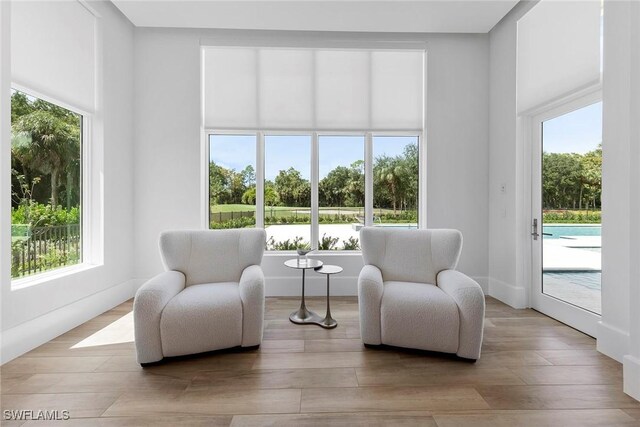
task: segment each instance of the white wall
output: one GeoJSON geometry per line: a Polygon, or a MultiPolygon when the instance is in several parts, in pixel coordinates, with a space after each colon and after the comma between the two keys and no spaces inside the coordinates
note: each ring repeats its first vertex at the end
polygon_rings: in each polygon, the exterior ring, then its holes
{"type": "Polygon", "coordinates": [[[640,262],[640,225],[637,220],[640,216],[640,114],[640,4],[633,2],[616,2],[605,2],[604,17],[603,135],[603,213],[602,238],[603,242],[602,265],[602,320],[598,338],[598,349],[608,355],[624,362],[624,390],[640,401],[640,262]]]}
{"type": "Polygon", "coordinates": [[[523,195],[522,169],[524,165],[522,139],[518,137],[519,129],[517,118],[517,22],[535,3],[525,3],[521,2],[504,17],[489,33],[490,43],[490,59],[489,176],[489,294],[517,308],[522,308],[528,305],[528,290],[525,286],[525,255],[522,240],[527,241],[525,218],[527,217],[523,195]],[[506,191],[501,191],[503,184],[506,191]]]}
{"type": "MultiPolygon", "coordinates": [[[[622,1],[618,2],[605,2],[604,21],[603,134],[603,191],[602,316],[597,335],[598,350],[624,363],[625,391],[636,398],[640,398],[640,269],[640,225],[636,219],[640,217],[640,97],[640,3],[622,1]]],[[[508,14],[490,33],[490,111],[489,294],[517,307],[528,306],[528,285],[530,281],[525,275],[529,254],[525,249],[528,241],[527,204],[518,193],[525,193],[522,179],[526,172],[521,131],[516,111],[517,20],[534,5],[521,3],[508,14]],[[499,190],[503,182],[508,190],[503,195],[499,190]]]]}
{"type": "MultiPolygon", "coordinates": [[[[99,1],[89,3],[100,16],[102,54],[98,59],[98,102],[94,122],[94,137],[91,141],[95,165],[98,169],[93,195],[101,198],[91,204],[102,208],[101,223],[97,227],[103,231],[103,252],[101,265],[19,289],[11,289],[9,251],[2,240],[2,342],[1,355],[4,362],[45,342],[129,298],[133,295],[134,287],[130,281],[133,275],[133,191],[131,186],[133,165],[133,108],[132,104],[133,84],[133,26],[111,3],[99,1]]],[[[10,93],[10,79],[5,73],[10,63],[9,45],[3,38],[1,56],[2,70],[1,87],[3,106],[10,93]]],[[[9,159],[10,139],[9,112],[2,109],[1,159],[9,159]]],[[[2,236],[9,236],[8,197],[2,197],[2,236]]],[[[2,1],[2,35],[8,30],[5,12],[11,4],[2,1]]],[[[8,183],[2,180],[2,196],[6,193],[8,183]]],[[[2,164],[3,179],[7,175],[2,164]]]]}
{"type": "MultiPolygon", "coordinates": [[[[136,119],[134,156],[136,160],[134,200],[135,229],[136,279],[146,279],[162,270],[157,244],[158,234],[165,229],[201,228],[202,159],[200,149],[200,63],[199,48],[201,39],[246,41],[283,40],[321,44],[323,40],[341,39],[364,43],[378,40],[378,36],[367,34],[339,34],[223,31],[136,28],[135,42],[135,109],[136,119]]],[[[384,40],[426,42],[428,59],[427,112],[428,226],[460,228],[464,236],[464,248],[459,268],[485,285],[487,274],[488,235],[486,226],[488,219],[487,194],[488,166],[488,37],[484,35],[426,35],[419,38],[392,34],[384,36],[384,40]]],[[[283,255],[267,255],[263,264],[267,278],[267,294],[297,294],[299,290],[298,272],[288,270],[282,265],[283,255]]],[[[362,264],[361,257],[352,255],[327,255],[324,259],[345,266],[345,271],[336,282],[335,293],[355,294],[356,277],[362,264]]],[[[319,277],[310,292],[322,292],[319,277]]]]}

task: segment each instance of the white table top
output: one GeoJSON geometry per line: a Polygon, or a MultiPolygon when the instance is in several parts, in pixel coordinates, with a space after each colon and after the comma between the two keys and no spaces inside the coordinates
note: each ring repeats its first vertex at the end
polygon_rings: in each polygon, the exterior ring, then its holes
{"type": "Polygon", "coordinates": [[[315,259],[299,259],[290,259],[284,262],[285,266],[292,268],[299,269],[307,269],[318,268],[323,266],[323,262],[319,260],[315,259]]]}
{"type": "Polygon", "coordinates": [[[314,269],[317,273],[325,274],[329,275],[332,274],[337,274],[343,271],[343,268],[339,266],[335,265],[323,265],[322,267],[314,269]]]}

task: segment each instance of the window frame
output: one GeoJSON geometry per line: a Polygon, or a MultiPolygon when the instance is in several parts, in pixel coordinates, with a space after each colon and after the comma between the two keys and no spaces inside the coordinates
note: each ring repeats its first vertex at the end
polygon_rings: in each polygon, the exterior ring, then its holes
{"type": "Polygon", "coordinates": [[[92,218],[93,212],[91,189],[94,182],[92,175],[92,152],[91,147],[93,114],[83,109],[13,81],[11,81],[11,89],[42,100],[60,107],[80,116],[81,137],[80,146],[80,201],[79,205],[80,213],[80,261],[76,264],[57,268],[18,278],[11,278],[11,290],[15,290],[46,282],[51,279],[87,269],[96,263],[94,249],[95,236],[92,218]]]}
{"type": "MultiPolygon", "coordinates": [[[[373,137],[417,137],[419,154],[418,199],[418,229],[423,229],[427,227],[426,168],[426,143],[423,130],[365,130],[348,130],[278,129],[226,129],[204,128],[202,132],[202,177],[201,181],[202,189],[202,221],[204,229],[209,229],[210,207],[209,181],[210,137],[214,135],[256,135],[256,208],[255,212],[256,223],[255,228],[264,228],[264,189],[265,153],[265,136],[311,136],[310,174],[311,196],[311,242],[317,242],[319,238],[319,197],[318,193],[319,179],[319,148],[321,136],[364,136],[365,186],[365,226],[371,226],[374,211],[373,204],[373,137]]],[[[352,253],[359,254],[361,250],[342,250],[340,251],[317,251],[323,254],[347,254],[352,253]]],[[[296,253],[293,251],[274,251],[268,250],[266,255],[296,253]]]]}

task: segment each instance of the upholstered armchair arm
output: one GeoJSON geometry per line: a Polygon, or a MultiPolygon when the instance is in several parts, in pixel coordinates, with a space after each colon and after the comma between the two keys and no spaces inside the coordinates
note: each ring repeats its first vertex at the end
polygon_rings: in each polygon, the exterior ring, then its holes
{"type": "Polygon", "coordinates": [[[239,290],[243,308],[242,347],[249,347],[258,345],[262,342],[263,330],[264,306],[265,302],[264,295],[264,276],[261,267],[257,265],[252,265],[244,269],[239,284],[239,290]]]}
{"type": "Polygon", "coordinates": [[[171,299],[185,288],[185,277],[183,273],[175,271],[166,271],[147,281],[136,293],[134,301],[134,329],[138,363],[149,363],[158,361],[163,358],[160,328],[161,315],[164,308],[171,299]]]}
{"type": "Polygon", "coordinates": [[[485,303],[484,294],[480,286],[472,279],[459,271],[451,270],[443,270],[437,276],[437,286],[454,299],[459,309],[460,322],[459,345],[457,355],[461,357],[475,360],[479,358],[481,350],[485,309],[485,303]]]}
{"type": "Polygon", "coordinates": [[[380,310],[383,292],[383,281],[382,274],[379,268],[373,265],[365,265],[361,271],[358,278],[358,297],[360,316],[360,326],[362,339],[365,344],[376,345],[381,345],[381,314],[380,310]]]}

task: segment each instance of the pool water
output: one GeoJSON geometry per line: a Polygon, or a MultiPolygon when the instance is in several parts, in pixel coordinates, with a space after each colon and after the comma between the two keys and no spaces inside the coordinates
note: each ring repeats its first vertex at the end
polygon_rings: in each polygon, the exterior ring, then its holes
{"type": "Polygon", "coordinates": [[[601,225],[568,225],[544,225],[543,227],[544,239],[557,239],[563,236],[601,236],[601,225]]]}

